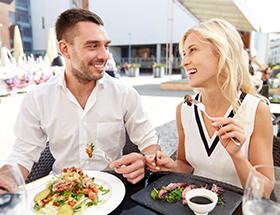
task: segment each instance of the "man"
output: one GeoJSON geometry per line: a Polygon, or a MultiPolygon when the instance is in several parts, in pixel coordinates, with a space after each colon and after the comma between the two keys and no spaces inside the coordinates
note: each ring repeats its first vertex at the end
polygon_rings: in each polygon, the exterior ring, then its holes
{"type": "Polygon", "coordinates": [[[17,121],[15,125],[14,132],[17,138],[13,151],[6,161],[16,160],[19,164],[25,180],[33,164],[38,158],[47,141],[49,141],[51,152],[56,160],[53,166],[53,174],[59,174],[63,168],[74,165],[84,170],[100,170],[114,168],[132,183],[136,183],[144,177],[145,169],[145,162],[142,154],[134,153],[122,156],[122,150],[125,143],[125,128],[133,141],[144,154],[154,154],[156,149],[155,145],[156,139],[155,132],[142,108],[139,95],[133,88],[109,76],[104,70],[109,54],[108,48],[110,40],[103,26],[103,21],[95,14],[89,11],[81,9],[69,9],[62,13],[56,21],[56,32],[60,53],[65,57],[65,72],[55,76],[47,82],[38,86],[28,93],[22,103],[17,121]],[[88,155],[91,148],[93,156],[88,155]]]}

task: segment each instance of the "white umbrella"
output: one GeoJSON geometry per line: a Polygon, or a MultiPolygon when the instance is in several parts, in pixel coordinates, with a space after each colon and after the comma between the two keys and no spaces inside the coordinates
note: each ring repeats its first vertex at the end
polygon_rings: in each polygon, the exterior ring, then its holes
{"type": "Polygon", "coordinates": [[[11,59],[9,59],[8,54],[8,50],[6,46],[3,46],[1,49],[1,61],[0,66],[6,67],[10,67],[12,64],[11,59]]]}
{"type": "Polygon", "coordinates": [[[16,25],[14,29],[14,56],[15,56],[17,60],[17,62],[19,58],[24,56],[24,54],[23,49],[21,36],[18,26],[16,25]]]}
{"type": "Polygon", "coordinates": [[[46,53],[48,57],[50,64],[51,64],[54,59],[58,56],[56,45],[56,41],[55,39],[54,32],[53,28],[50,28],[49,31],[47,47],[47,49],[46,53]]]}

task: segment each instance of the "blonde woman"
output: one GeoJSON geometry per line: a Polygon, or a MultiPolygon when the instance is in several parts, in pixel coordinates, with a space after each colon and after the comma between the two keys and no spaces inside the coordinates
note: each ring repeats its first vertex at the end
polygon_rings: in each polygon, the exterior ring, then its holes
{"type": "MultiPolygon", "coordinates": [[[[180,48],[182,55],[182,65],[187,72],[190,82],[190,86],[200,90],[195,97],[205,105],[206,111],[213,119],[209,119],[195,107],[182,103],[178,105],[176,112],[176,119],[178,134],[178,151],[176,162],[159,151],[156,163],[153,156],[146,156],[147,166],[150,171],[170,171],[190,173],[222,181],[244,188],[250,170],[254,165],[263,164],[273,165],[272,152],[273,131],[269,107],[257,93],[256,86],[261,86],[261,82],[250,75],[248,71],[248,55],[243,48],[243,44],[240,36],[234,27],[228,22],[217,19],[211,19],[187,30],[184,34],[180,43],[180,48]],[[233,137],[241,146],[236,145],[232,140],[233,137]]],[[[272,178],[273,174],[261,173],[272,178]]]]}

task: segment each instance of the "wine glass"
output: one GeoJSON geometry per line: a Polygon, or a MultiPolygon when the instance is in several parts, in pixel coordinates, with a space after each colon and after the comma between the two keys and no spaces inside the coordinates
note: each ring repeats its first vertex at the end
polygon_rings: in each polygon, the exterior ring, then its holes
{"type": "Polygon", "coordinates": [[[280,214],[280,167],[273,166],[267,165],[259,165],[252,168],[249,174],[246,184],[243,197],[242,210],[244,215],[253,215],[280,214]],[[273,172],[274,176],[271,180],[259,172],[270,174],[273,172]]]}
{"type": "Polygon", "coordinates": [[[25,183],[21,172],[17,164],[14,163],[6,165],[0,173],[0,215],[15,215],[22,214],[23,210],[25,209],[27,197],[26,196],[26,192],[25,183]]]}

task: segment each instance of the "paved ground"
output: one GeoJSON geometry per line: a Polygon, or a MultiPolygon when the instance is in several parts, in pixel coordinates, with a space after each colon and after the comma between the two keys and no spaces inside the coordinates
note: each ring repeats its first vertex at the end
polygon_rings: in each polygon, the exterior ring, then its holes
{"type": "MultiPolygon", "coordinates": [[[[170,155],[177,149],[177,133],[175,119],[175,114],[176,106],[182,101],[183,97],[187,92],[181,91],[166,91],[160,90],[160,83],[170,81],[170,77],[156,78],[150,75],[142,75],[138,77],[133,77],[121,76],[119,80],[134,86],[141,96],[142,102],[145,109],[148,113],[152,124],[160,135],[160,142],[163,152],[170,155]]],[[[0,166],[2,166],[5,160],[10,153],[12,149],[15,139],[13,132],[13,128],[19,109],[22,100],[26,93],[18,94],[1,97],[0,112],[0,166]]],[[[181,79],[181,75],[172,75],[171,80],[173,81],[177,81],[181,79]]]]}

